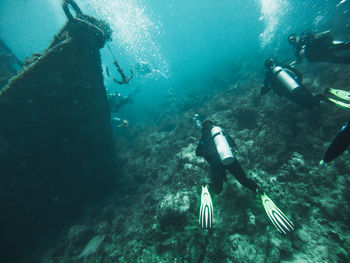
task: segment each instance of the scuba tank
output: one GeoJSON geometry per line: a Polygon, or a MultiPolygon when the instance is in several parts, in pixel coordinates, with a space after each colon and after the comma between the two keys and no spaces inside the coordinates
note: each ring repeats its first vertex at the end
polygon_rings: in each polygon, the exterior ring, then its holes
{"type": "Polygon", "coordinates": [[[218,127],[219,126],[214,126],[211,130],[211,134],[218,153],[221,160],[222,164],[227,165],[231,164],[234,160],[234,156],[232,152],[228,142],[225,136],[224,136],[222,128],[218,127]]]}
{"type": "Polygon", "coordinates": [[[286,88],[289,92],[293,92],[292,91],[300,86],[295,80],[287,71],[283,69],[279,66],[276,66],[272,71],[273,74],[281,85],[286,88]]]}

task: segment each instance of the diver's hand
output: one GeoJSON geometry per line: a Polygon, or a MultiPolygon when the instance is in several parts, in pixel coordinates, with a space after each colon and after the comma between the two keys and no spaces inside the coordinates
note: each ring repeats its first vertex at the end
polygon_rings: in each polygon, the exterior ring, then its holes
{"type": "Polygon", "coordinates": [[[300,64],[296,61],[294,61],[289,64],[290,66],[290,67],[294,68],[296,64],[300,64]]]}
{"type": "Polygon", "coordinates": [[[326,162],[325,164],[324,160],[321,160],[319,163],[319,167],[323,168],[326,167],[326,162]]]}

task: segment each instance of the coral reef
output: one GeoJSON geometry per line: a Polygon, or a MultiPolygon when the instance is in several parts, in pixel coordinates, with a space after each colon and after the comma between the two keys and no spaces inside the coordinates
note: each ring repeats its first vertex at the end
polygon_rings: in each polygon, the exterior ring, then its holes
{"type": "MultiPolygon", "coordinates": [[[[2,215],[0,220],[1,232],[0,244],[3,250],[1,262],[32,262],[22,258],[40,246],[44,247],[57,240],[49,238],[57,235],[65,224],[80,215],[82,208],[88,204],[99,200],[113,189],[118,175],[115,142],[110,123],[110,116],[102,74],[101,61],[99,50],[107,39],[97,28],[81,20],[73,20],[66,24],[47,50],[41,54],[36,55],[16,77],[12,78],[8,85],[0,91],[0,163],[0,204],[2,215]]],[[[39,262],[35,258],[33,262],[39,262]]]]}
{"type": "MultiPolygon", "coordinates": [[[[192,99],[192,107],[184,107],[184,111],[169,112],[165,109],[158,122],[138,128],[128,127],[130,133],[124,136],[125,144],[118,146],[123,155],[125,184],[134,185],[133,191],[110,200],[103,209],[96,208],[89,218],[84,220],[87,227],[106,226],[98,232],[107,236],[97,253],[86,258],[86,262],[224,262],[348,262],[350,258],[350,233],[349,229],[350,209],[348,202],[350,195],[350,186],[348,156],[344,154],[324,169],[317,166],[329,142],[348,118],[347,113],[331,104],[323,103],[317,110],[310,112],[304,110],[283,98],[271,95],[261,98],[259,94],[259,83],[263,77],[257,75],[242,75],[238,85],[227,85],[214,96],[192,99]],[[295,223],[295,231],[285,236],[280,234],[269,221],[259,200],[240,185],[233,176],[228,175],[222,193],[213,197],[215,230],[211,231],[201,230],[198,224],[198,216],[200,201],[201,180],[209,171],[208,166],[202,159],[195,156],[195,148],[200,137],[200,132],[191,121],[195,112],[216,121],[234,138],[237,145],[236,153],[248,176],[256,180],[281,209],[295,223]]],[[[318,64],[308,68],[301,68],[305,73],[305,84],[315,93],[322,92],[325,87],[342,88],[350,83],[343,79],[350,74],[349,68],[328,64],[318,64]],[[326,67],[328,72],[342,72],[342,76],[331,82],[322,75],[326,67]]],[[[62,245],[46,253],[44,262],[71,262],[78,254],[71,255],[61,252],[62,245]]],[[[65,250],[75,246],[71,243],[65,250]]]]}

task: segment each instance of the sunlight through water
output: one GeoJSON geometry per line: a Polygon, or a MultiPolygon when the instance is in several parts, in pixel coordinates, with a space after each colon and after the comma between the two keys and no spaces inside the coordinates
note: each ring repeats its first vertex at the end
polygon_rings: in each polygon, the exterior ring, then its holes
{"type": "Polygon", "coordinates": [[[80,1],[81,8],[87,10],[92,10],[101,18],[107,20],[114,32],[113,35],[113,46],[124,49],[130,60],[135,64],[145,61],[164,74],[169,75],[169,66],[167,60],[162,54],[160,44],[156,40],[162,33],[161,31],[162,25],[160,21],[153,21],[158,19],[151,18],[152,12],[148,10],[146,5],[143,1],[137,0],[122,0],[118,1],[110,0],[90,0],[86,1],[80,1]]]}
{"type": "Polygon", "coordinates": [[[260,44],[263,49],[266,45],[271,43],[274,37],[276,29],[277,29],[280,21],[280,19],[286,12],[288,7],[288,3],[284,0],[260,0],[261,6],[261,15],[259,19],[260,20],[265,22],[265,30],[260,35],[260,44]]]}

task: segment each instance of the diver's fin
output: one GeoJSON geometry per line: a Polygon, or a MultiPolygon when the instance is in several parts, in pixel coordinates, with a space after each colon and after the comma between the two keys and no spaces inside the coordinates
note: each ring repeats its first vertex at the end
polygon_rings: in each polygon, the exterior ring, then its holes
{"type": "Polygon", "coordinates": [[[350,109],[350,103],[346,103],[338,100],[336,100],[332,98],[328,98],[328,100],[343,108],[350,109]]]}
{"type": "Polygon", "coordinates": [[[200,224],[202,228],[211,228],[213,224],[213,207],[211,198],[208,190],[208,186],[202,186],[201,203],[199,217],[199,224],[200,224]]]}
{"type": "Polygon", "coordinates": [[[350,91],[346,91],[342,90],[329,88],[328,91],[330,93],[339,98],[343,100],[350,101],[350,91]]]}
{"type": "Polygon", "coordinates": [[[350,145],[350,122],[347,122],[337,134],[328,147],[325,153],[324,154],[322,161],[325,163],[327,163],[335,159],[336,158],[348,149],[350,145]]]}
{"type": "Polygon", "coordinates": [[[269,218],[272,222],[278,231],[281,233],[288,234],[286,233],[290,231],[295,229],[292,227],[294,226],[293,224],[284,214],[274,203],[264,192],[261,196],[262,203],[267,214],[269,218]]]}

